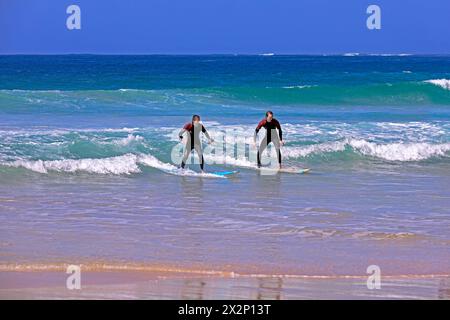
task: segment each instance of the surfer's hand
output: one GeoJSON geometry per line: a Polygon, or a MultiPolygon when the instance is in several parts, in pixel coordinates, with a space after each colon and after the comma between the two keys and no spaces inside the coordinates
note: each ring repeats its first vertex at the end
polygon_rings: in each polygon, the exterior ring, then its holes
{"type": "Polygon", "coordinates": [[[210,144],[214,143],[214,139],[211,138],[209,141],[209,145],[210,144]]]}
{"type": "Polygon", "coordinates": [[[283,146],[285,144],[283,140],[280,140],[280,145],[283,146]]]}

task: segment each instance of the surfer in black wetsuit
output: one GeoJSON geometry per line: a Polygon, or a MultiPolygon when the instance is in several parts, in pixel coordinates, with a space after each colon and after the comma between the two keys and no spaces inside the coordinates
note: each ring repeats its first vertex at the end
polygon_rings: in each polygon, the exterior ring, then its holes
{"type": "Polygon", "coordinates": [[[194,148],[197,153],[199,158],[201,171],[204,172],[204,160],[202,150],[202,146],[200,138],[200,132],[203,132],[209,141],[210,145],[214,141],[209,135],[205,128],[200,121],[200,115],[193,115],[191,123],[184,124],[186,125],[180,130],[179,135],[180,140],[182,140],[184,135],[186,134],[185,148],[181,164],[181,168],[185,169],[184,168],[187,160],[190,154],[194,148]]]}
{"type": "Polygon", "coordinates": [[[259,169],[261,166],[261,155],[263,152],[271,142],[274,144],[277,154],[279,167],[281,170],[281,153],[280,148],[284,143],[282,139],[282,130],[280,124],[273,116],[273,111],[267,111],[265,119],[259,122],[259,123],[255,130],[254,137],[254,142],[256,146],[256,141],[259,130],[263,127],[266,129],[266,134],[259,146],[257,153],[257,163],[259,169]],[[276,128],[278,130],[278,134],[277,132],[276,128]]]}

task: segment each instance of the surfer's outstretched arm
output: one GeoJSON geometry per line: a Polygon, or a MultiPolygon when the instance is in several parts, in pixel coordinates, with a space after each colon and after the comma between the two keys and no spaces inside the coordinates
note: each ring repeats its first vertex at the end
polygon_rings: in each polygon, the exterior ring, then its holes
{"type": "Polygon", "coordinates": [[[178,135],[180,139],[182,139],[185,132],[189,130],[189,125],[191,124],[187,124],[179,131],[178,135]]]}
{"type": "Polygon", "coordinates": [[[266,122],[265,118],[264,120],[260,121],[257,126],[254,133],[254,142],[256,146],[256,144],[257,136],[259,131],[264,125],[266,122]]]}
{"type": "Polygon", "coordinates": [[[202,131],[205,135],[210,143],[212,143],[214,141],[210,136],[208,132],[202,124],[202,131]]]}
{"type": "Polygon", "coordinates": [[[283,142],[282,129],[280,123],[276,120],[275,119],[272,121],[275,121],[275,125],[279,132],[280,143],[281,142],[283,142]]]}

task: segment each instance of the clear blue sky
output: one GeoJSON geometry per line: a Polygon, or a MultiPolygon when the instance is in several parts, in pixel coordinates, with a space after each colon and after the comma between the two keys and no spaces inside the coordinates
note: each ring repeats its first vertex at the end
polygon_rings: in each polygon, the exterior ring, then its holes
{"type": "Polygon", "coordinates": [[[0,0],[0,53],[42,53],[125,53],[129,54],[162,53],[172,54],[231,53],[259,53],[266,52],[285,53],[334,53],[351,52],[384,53],[450,53],[450,0],[237,0],[0,0]],[[366,28],[366,8],[371,4],[378,4],[382,10],[382,30],[371,31],[366,28]],[[82,13],[82,30],[69,31],[66,27],[66,8],[71,4],[80,5],[82,13]]]}

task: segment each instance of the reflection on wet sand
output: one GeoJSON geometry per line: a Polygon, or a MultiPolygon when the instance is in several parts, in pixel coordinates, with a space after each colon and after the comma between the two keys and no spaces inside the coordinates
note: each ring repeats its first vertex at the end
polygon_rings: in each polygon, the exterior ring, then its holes
{"type": "Polygon", "coordinates": [[[422,278],[391,278],[384,280],[381,290],[369,290],[364,279],[340,278],[319,279],[303,278],[289,278],[276,276],[270,277],[220,277],[213,276],[201,277],[177,276],[173,277],[169,275],[157,276],[146,273],[117,273],[113,275],[105,273],[85,273],[84,282],[81,290],[68,290],[65,286],[65,276],[57,272],[0,272],[0,283],[9,283],[6,287],[0,287],[0,299],[184,299],[188,300],[235,299],[275,300],[284,299],[387,299],[450,299],[450,280],[449,276],[422,278]],[[122,278],[116,280],[112,276],[122,278]]]}
{"type": "Polygon", "coordinates": [[[283,280],[281,277],[263,277],[258,279],[258,288],[256,298],[258,300],[279,300],[282,298],[283,280]]]}
{"type": "Polygon", "coordinates": [[[441,281],[440,279],[438,290],[438,299],[446,300],[450,300],[450,279],[442,279],[441,281]]]}
{"type": "Polygon", "coordinates": [[[180,299],[185,300],[203,300],[204,298],[204,291],[206,284],[207,283],[202,280],[197,279],[193,279],[191,280],[187,280],[183,281],[183,286],[182,286],[180,299]]]}
{"type": "Polygon", "coordinates": [[[222,279],[222,281],[216,281],[213,279],[190,279],[182,281],[179,299],[188,300],[199,300],[208,299],[217,294],[221,294],[225,297],[232,297],[236,298],[243,297],[258,300],[279,300],[283,298],[282,294],[283,288],[283,279],[280,277],[262,277],[251,281],[248,284],[245,280],[245,287],[240,288],[238,281],[230,281],[226,279],[222,279]],[[248,292],[248,296],[240,296],[242,293],[238,291],[248,292]]]}

